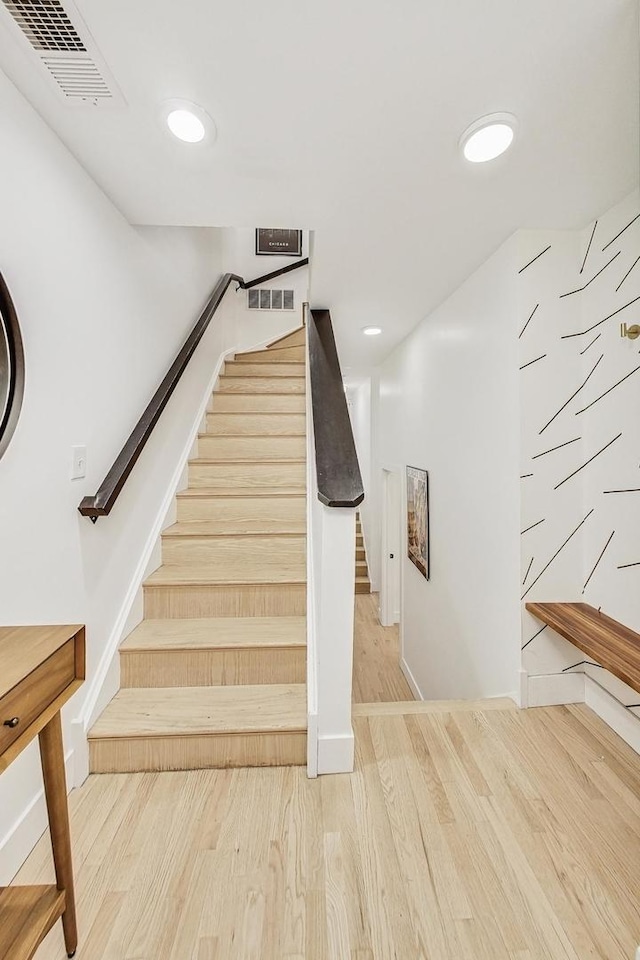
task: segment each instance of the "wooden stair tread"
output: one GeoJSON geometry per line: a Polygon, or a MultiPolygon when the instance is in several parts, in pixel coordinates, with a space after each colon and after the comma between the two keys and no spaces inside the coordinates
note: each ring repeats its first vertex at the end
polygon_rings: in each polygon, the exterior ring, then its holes
{"type": "Polygon", "coordinates": [[[215,618],[144,620],[132,632],[119,648],[123,651],[240,649],[247,648],[306,647],[306,617],[221,617],[215,618]]]}
{"type": "Polygon", "coordinates": [[[300,486],[289,486],[285,487],[271,486],[256,486],[249,487],[192,487],[181,491],[177,494],[178,498],[229,498],[306,497],[306,487],[300,486]]]}
{"type": "Polygon", "coordinates": [[[89,732],[89,739],[182,736],[270,732],[304,731],[307,725],[307,704],[305,684],[272,684],[267,685],[170,688],[130,688],[119,691],[89,732]]]}
{"type": "Polygon", "coordinates": [[[306,571],[304,562],[294,563],[286,563],[279,561],[270,566],[263,561],[253,564],[249,558],[241,564],[242,570],[234,571],[228,561],[222,560],[219,565],[208,563],[200,563],[196,565],[176,564],[164,564],[147,578],[145,586],[212,585],[306,583],[306,571]]]}
{"type": "Polygon", "coordinates": [[[241,520],[214,520],[180,521],[171,525],[163,531],[162,537],[186,537],[190,536],[203,537],[246,536],[272,535],[283,536],[306,536],[306,519],[293,520],[285,519],[260,518],[241,520]]]}
{"type": "Polygon", "coordinates": [[[542,603],[532,602],[525,605],[527,610],[579,649],[636,691],[640,693],[640,635],[587,603],[542,603]]]}

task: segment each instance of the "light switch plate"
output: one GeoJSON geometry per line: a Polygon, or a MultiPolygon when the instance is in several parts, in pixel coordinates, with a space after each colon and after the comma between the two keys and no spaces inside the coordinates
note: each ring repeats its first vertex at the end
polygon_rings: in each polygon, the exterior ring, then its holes
{"type": "Polygon", "coordinates": [[[72,447],[72,461],[71,478],[72,480],[84,478],[86,475],[86,468],[87,448],[83,445],[76,445],[72,447]]]}

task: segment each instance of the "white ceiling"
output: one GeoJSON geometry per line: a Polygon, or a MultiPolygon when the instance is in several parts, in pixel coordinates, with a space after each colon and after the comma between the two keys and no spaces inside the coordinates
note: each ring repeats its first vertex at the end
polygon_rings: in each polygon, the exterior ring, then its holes
{"type": "Polygon", "coordinates": [[[518,227],[574,228],[585,224],[636,185],[638,178],[639,79],[638,0],[368,0],[270,0],[75,0],[127,102],[126,108],[67,107],[51,90],[31,56],[10,30],[0,26],[0,64],[131,222],[145,224],[306,227],[316,231],[312,277],[314,306],[331,306],[343,363],[356,374],[377,362],[518,227]],[[457,145],[462,130],[477,117],[497,111],[516,113],[522,127],[510,153],[489,165],[472,166],[461,160],[457,145]],[[173,141],[159,122],[161,101],[182,97],[199,103],[215,118],[219,133],[215,148],[202,150],[173,141]],[[360,327],[375,322],[385,329],[379,338],[363,338],[360,327]]]}

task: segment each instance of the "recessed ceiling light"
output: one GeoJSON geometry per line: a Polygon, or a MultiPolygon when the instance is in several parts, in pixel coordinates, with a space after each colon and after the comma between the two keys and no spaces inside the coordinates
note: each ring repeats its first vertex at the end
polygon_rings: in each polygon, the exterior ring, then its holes
{"type": "Polygon", "coordinates": [[[204,109],[193,103],[181,100],[170,100],[163,104],[163,118],[169,130],[175,137],[183,142],[194,144],[201,143],[206,140],[214,142],[217,132],[214,122],[204,109]]]}
{"type": "Polygon", "coordinates": [[[376,336],[382,333],[382,328],[375,326],[367,326],[361,329],[364,335],[371,336],[376,336]]]}
{"type": "Polygon", "coordinates": [[[197,143],[203,140],[206,134],[205,127],[201,120],[187,109],[179,109],[170,112],[167,118],[167,123],[171,132],[179,139],[185,142],[192,143],[197,143]]]}
{"type": "Polygon", "coordinates": [[[469,126],[462,135],[460,143],[465,159],[474,163],[482,163],[495,159],[507,150],[512,144],[517,127],[517,119],[513,115],[506,113],[496,113],[481,118],[469,126]]]}

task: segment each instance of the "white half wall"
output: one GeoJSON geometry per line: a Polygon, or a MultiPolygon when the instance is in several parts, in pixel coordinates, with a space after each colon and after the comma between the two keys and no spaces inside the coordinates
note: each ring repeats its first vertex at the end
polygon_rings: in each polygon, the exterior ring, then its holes
{"type": "MultiPolygon", "coordinates": [[[[513,336],[513,307],[515,295],[515,241],[508,242],[439,308],[423,320],[379,369],[378,463],[404,472],[407,465],[429,470],[431,578],[428,582],[406,557],[406,529],[402,550],[402,598],[401,621],[404,659],[415,683],[427,699],[515,696],[519,686],[519,501],[518,478],[519,416],[517,393],[517,342],[513,336]]],[[[377,467],[373,485],[378,491],[382,478],[377,467]]]]}

